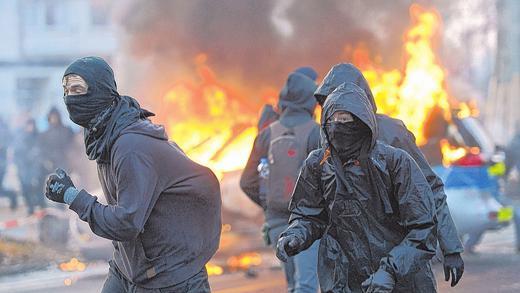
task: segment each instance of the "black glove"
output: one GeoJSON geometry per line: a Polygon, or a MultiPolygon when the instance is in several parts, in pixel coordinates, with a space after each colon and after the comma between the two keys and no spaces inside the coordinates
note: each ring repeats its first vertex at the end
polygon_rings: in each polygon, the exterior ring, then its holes
{"type": "Polygon", "coordinates": [[[277,248],[276,255],[281,261],[286,262],[288,258],[288,257],[293,256],[301,252],[303,243],[302,242],[299,238],[294,235],[286,235],[288,236],[284,236],[280,237],[277,243],[277,248]]]}
{"type": "Polygon", "coordinates": [[[64,198],[65,191],[70,187],[75,187],[70,177],[66,173],[63,169],[57,169],[54,173],[49,176],[46,182],[45,191],[45,196],[50,200],[61,203],[65,203],[64,198]]]}
{"type": "Polygon", "coordinates": [[[463,274],[464,270],[464,263],[460,253],[455,253],[444,256],[444,267],[445,281],[449,281],[451,274],[451,287],[454,287],[460,280],[463,274]]]}
{"type": "Polygon", "coordinates": [[[395,284],[395,280],[393,276],[388,272],[380,268],[366,280],[361,285],[363,292],[368,293],[390,293],[393,291],[395,284]]]}

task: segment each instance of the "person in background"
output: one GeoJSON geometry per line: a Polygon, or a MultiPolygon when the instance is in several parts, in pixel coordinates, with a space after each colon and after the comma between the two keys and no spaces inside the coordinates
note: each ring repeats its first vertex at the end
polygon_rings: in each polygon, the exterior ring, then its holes
{"type": "Polygon", "coordinates": [[[74,134],[71,128],[63,124],[60,112],[56,107],[52,107],[48,113],[47,117],[48,123],[48,129],[43,132],[40,136],[41,153],[46,174],[50,173],[60,166],[68,170],[70,168],[67,160],[74,134]]]}
{"type": "Polygon", "coordinates": [[[30,215],[34,213],[35,208],[38,206],[42,208],[46,206],[43,195],[41,192],[41,187],[43,184],[44,177],[43,168],[41,161],[41,155],[39,141],[39,135],[36,124],[34,119],[30,118],[24,124],[19,135],[16,140],[14,147],[14,162],[17,168],[17,173],[21,187],[21,192],[26,204],[28,214],[30,215]]]}
{"type": "Polygon", "coordinates": [[[446,195],[444,189],[444,184],[440,178],[434,172],[424,156],[415,143],[415,137],[406,127],[402,121],[377,112],[377,106],[373,95],[367,81],[359,69],[351,64],[341,63],[332,67],[316,90],[315,96],[319,104],[323,105],[328,97],[336,88],[344,83],[353,83],[363,90],[374,113],[380,130],[377,139],[393,147],[401,149],[407,152],[415,161],[419,166],[422,173],[427,180],[433,194],[438,219],[437,232],[438,242],[444,258],[443,263],[446,282],[451,279],[451,287],[455,286],[462,277],[464,269],[464,264],[461,254],[464,250],[448,206],[446,200],[446,195]]]}
{"type": "MultiPolygon", "coordinates": [[[[272,105],[268,104],[263,106],[257,126],[258,132],[261,131],[272,123],[276,121],[280,118],[280,114],[276,111],[272,105]]],[[[310,79],[316,82],[317,75],[316,71],[311,67],[307,66],[302,66],[304,67],[299,67],[294,70],[294,72],[304,75],[310,79]]]]}
{"type": "Polygon", "coordinates": [[[507,181],[506,193],[508,203],[513,205],[514,209],[513,219],[514,219],[516,239],[515,248],[517,253],[520,253],[520,127],[517,126],[517,131],[513,138],[508,145],[505,152],[506,156],[505,165],[506,163],[506,172],[505,177],[507,181]]]}
{"type": "Polygon", "coordinates": [[[18,206],[17,195],[15,191],[4,188],[3,183],[4,178],[7,172],[8,161],[7,154],[8,149],[10,145],[11,139],[11,135],[9,129],[9,127],[0,116],[0,197],[7,197],[10,202],[10,209],[14,211],[18,206]]]}
{"type": "Polygon", "coordinates": [[[311,153],[305,162],[297,182],[290,205],[291,214],[289,227],[281,234],[277,246],[277,257],[285,262],[290,256],[297,256],[320,240],[318,272],[321,291],[325,293],[348,292],[361,293],[436,292],[435,279],[429,261],[435,254],[436,244],[436,218],[432,192],[424,176],[415,162],[408,153],[378,141],[378,127],[376,117],[366,95],[361,88],[352,83],[345,83],[334,90],[324,103],[322,117],[322,130],[326,141],[324,145],[311,153]]]}
{"type": "MultiPolygon", "coordinates": [[[[265,243],[274,247],[281,232],[287,228],[290,214],[287,207],[300,169],[307,155],[319,146],[319,126],[313,119],[313,115],[316,104],[313,95],[316,85],[314,81],[305,75],[298,72],[294,72],[289,75],[285,85],[280,94],[278,108],[281,112],[280,118],[263,129],[256,138],[248,161],[241,177],[240,186],[249,198],[264,209],[265,221],[263,231],[265,243]]],[[[310,292],[314,293],[318,292],[317,269],[318,241],[305,251],[283,263],[284,270],[288,286],[288,292],[310,292]]]]}
{"type": "Polygon", "coordinates": [[[142,108],[135,99],[118,93],[112,68],[100,57],[84,57],[73,62],[66,70],[63,77],[64,100],[71,120],[83,128],[86,153],[90,160],[96,161],[99,179],[108,204],[101,204],[95,196],[82,189],[77,189],[65,170],[59,169],[48,177],[45,187],[45,195],[49,200],[67,205],[84,221],[88,223],[92,231],[99,236],[111,240],[114,246],[114,252],[102,293],[125,292],[183,292],[204,293],[210,291],[205,265],[218,249],[221,231],[221,199],[219,182],[211,170],[190,160],[175,142],[170,142],[163,126],[154,124],[148,118],[154,114],[142,108]]]}

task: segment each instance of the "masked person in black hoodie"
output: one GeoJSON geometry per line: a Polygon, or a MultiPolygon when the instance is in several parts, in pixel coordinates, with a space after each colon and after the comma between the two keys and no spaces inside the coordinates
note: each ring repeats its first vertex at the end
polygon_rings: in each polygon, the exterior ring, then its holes
{"type": "Polygon", "coordinates": [[[69,176],[62,170],[58,170],[48,178],[46,185],[46,195],[50,200],[68,204],[70,209],[76,212],[80,218],[88,223],[95,234],[114,241],[114,255],[110,263],[110,270],[102,292],[210,292],[205,265],[217,250],[220,238],[221,224],[220,214],[221,202],[218,180],[209,169],[191,161],[175,143],[169,142],[163,126],[153,124],[148,118],[154,114],[141,108],[134,98],[118,94],[112,69],[103,59],[96,57],[85,57],[75,61],[66,70],[63,77],[64,99],[71,120],[84,128],[84,139],[88,158],[97,162],[99,177],[108,205],[100,204],[96,197],[83,190],[76,189],[69,176]]]}
{"type": "MultiPolygon", "coordinates": [[[[288,225],[289,216],[288,205],[299,171],[307,155],[319,146],[320,134],[319,126],[313,119],[313,115],[316,104],[313,94],[316,87],[315,82],[306,76],[297,72],[293,72],[289,76],[285,85],[281,92],[278,107],[282,112],[279,120],[272,123],[261,131],[256,139],[250,156],[241,178],[240,185],[244,192],[256,203],[264,209],[266,222],[263,231],[266,243],[274,247],[280,234],[288,225]],[[266,182],[261,182],[260,177],[264,171],[256,169],[263,159],[268,169],[266,182]],[[262,183],[266,183],[266,189],[262,190],[262,183]]],[[[300,293],[305,292],[316,293],[318,289],[317,272],[316,273],[318,241],[299,255],[290,259],[283,264],[288,286],[288,292],[300,293]]]]}
{"type": "Polygon", "coordinates": [[[463,251],[463,247],[446,201],[446,195],[444,191],[444,185],[442,181],[433,171],[422,153],[417,146],[413,134],[409,131],[401,120],[395,119],[385,115],[376,113],[377,109],[373,95],[366,80],[358,68],[350,64],[341,63],[336,65],[329,71],[316,91],[315,96],[319,104],[323,105],[328,96],[341,84],[350,82],[360,87],[365,93],[368,99],[369,104],[375,115],[379,130],[377,139],[387,144],[405,151],[416,161],[429,184],[432,192],[436,208],[436,213],[438,221],[437,230],[438,242],[444,258],[444,266],[445,280],[449,281],[451,276],[451,287],[455,286],[462,277],[464,269],[464,263],[460,255],[463,251]]]}
{"type": "Polygon", "coordinates": [[[305,162],[297,182],[290,205],[291,215],[289,228],[282,233],[277,246],[277,256],[283,260],[302,251],[320,239],[318,274],[322,292],[436,292],[435,279],[428,261],[435,255],[435,209],[429,185],[416,163],[406,152],[377,141],[378,129],[376,118],[364,92],[354,84],[350,83],[338,87],[325,102],[322,115],[322,130],[326,139],[326,146],[312,152],[305,162]]]}

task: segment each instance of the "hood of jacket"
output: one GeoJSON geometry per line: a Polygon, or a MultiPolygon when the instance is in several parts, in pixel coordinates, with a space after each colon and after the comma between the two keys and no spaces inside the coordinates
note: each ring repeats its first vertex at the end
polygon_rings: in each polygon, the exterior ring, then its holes
{"type": "Polygon", "coordinates": [[[341,63],[332,67],[316,90],[314,94],[316,100],[323,100],[331,94],[337,88],[344,83],[352,83],[356,85],[364,91],[368,101],[372,108],[374,113],[377,112],[377,108],[374,97],[371,91],[367,81],[360,70],[352,64],[348,63],[341,63]]]}
{"type": "Polygon", "coordinates": [[[307,113],[312,116],[314,112],[317,103],[313,96],[314,92],[316,89],[316,85],[314,81],[305,75],[295,72],[294,72],[289,75],[286,83],[280,93],[278,107],[281,111],[283,116],[286,113],[307,113]]]}
{"type": "Polygon", "coordinates": [[[335,112],[340,111],[347,111],[358,118],[371,129],[371,143],[370,150],[375,146],[378,135],[378,128],[375,114],[367,96],[362,88],[353,83],[344,83],[339,86],[329,95],[324,104],[321,120],[322,129],[326,134],[326,129],[325,125],[335,112]]]}

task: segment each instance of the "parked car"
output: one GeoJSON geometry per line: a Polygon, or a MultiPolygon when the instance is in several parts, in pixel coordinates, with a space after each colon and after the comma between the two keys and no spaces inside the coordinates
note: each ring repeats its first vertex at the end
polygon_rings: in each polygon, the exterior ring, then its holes
{"type": "Polygon", "coordinates": [[[498,151],[490,137],[486,132],[479,120],[474,117],[467,117],[461,119],[455,118],[450,128],[453,142],[457,140],[469,151],[465,155],[447,166],[434,166],[434,170],[444,181],[448,204],[454,221],[462,238],[468,235],[478,235],[485,231],[501,229],[509,224],[513,217],[513,207],[505,206],[500,203],[500,188],[499,179],[500,171],[504,165],[504,156],[502,152],[498,151]]]}

